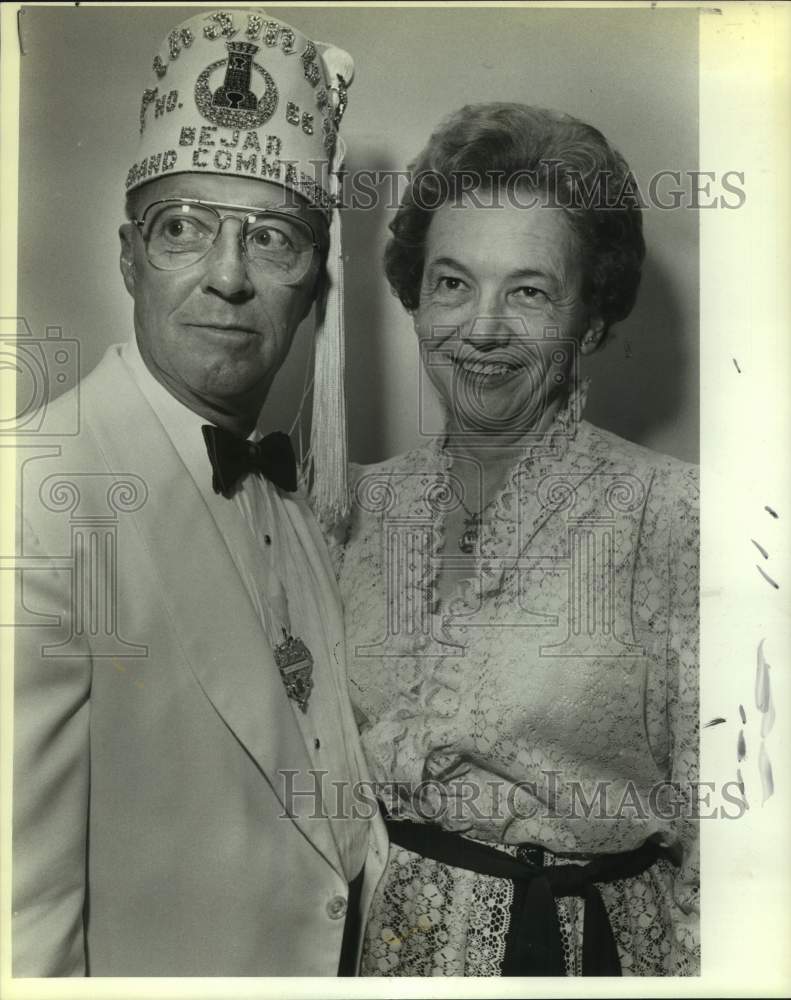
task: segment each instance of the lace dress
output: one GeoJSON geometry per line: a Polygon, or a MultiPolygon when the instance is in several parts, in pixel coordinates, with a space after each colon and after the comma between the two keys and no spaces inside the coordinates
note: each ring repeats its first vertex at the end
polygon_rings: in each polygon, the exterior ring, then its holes
{"type": "MultiPolygon", "coordinates": [[[[639,875],[600,886],[624,975],[689,975],[698,973],[698,830],[689,799],[698,761],[698,496],[696,467],[648,451],[574,418],[570,406],[539,445],[525,450],[481,523],[474,573],[445,602],[436,601],[434,587],[447,512],[455,501],[453,463],[441,440],[375,466],[354,467],[354,509],[349,523],[331,539],[346,613],[350,685],[368,759],[382,799],[399,816],[436,824],[519,857],[532,844],[546,865],[577,863],[604,854],[630,851],[653,839],[669,854],[639,875]]],[[[392,844],[387,872],[377,892],[365,934],[361,975],[501,975],[515,883],[444,864],[392,844]]],[[[581,974],[583,899],[557,899],[566,975],[581,974]]]]}

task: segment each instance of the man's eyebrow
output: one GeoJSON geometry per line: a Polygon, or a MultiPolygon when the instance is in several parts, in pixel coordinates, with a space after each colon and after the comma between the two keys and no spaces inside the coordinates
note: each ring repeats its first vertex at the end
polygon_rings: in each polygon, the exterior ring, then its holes
{"type": "Polygon", "coordinates": [[[182,190],[179,194],[171,195],[165,198],[154,199],[153,203],[161,201],[177,201],[198,202],[208,205],[224,208],[255,211],[277,211],[286,212],[290,209],[294,215],[306,206],[289,199],[287,195],[281,198],[274,194],[261,197],[258,205],[248,205],[240,204],[234,201],[226,201],[203,197],[199,194],[186,193],[190,191],[189,187],[186,192],[182,190]]]}

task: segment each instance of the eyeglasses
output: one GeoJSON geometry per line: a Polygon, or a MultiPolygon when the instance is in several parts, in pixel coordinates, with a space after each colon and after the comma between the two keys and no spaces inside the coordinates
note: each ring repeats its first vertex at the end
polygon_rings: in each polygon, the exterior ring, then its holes
{"type": "Polygon", "coordinates": [[[309,270],[315,250],[319,245],[312,227],[305,221],[291,214],[240,206],[189,199],[167,199],[154,202],[147,206],[141,218],[132,220],[141,232],[149,262],[157,269],[171,271],[183,269],[202,260],[214,246],[226,217],[241,220],[240,243],[247,262],[258,271],[279,284],[290,285],[299,282],[309,270]],[[246,214],[240,217],[226,212],[221,214],[218,208],[246,214]]]}

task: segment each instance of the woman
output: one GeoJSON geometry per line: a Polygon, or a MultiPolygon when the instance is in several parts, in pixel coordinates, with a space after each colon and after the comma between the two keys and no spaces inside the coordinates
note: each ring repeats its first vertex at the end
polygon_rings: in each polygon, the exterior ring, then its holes
{"type": "Polygon", "coordinates": [[[414,320],[423,365],[445,408],[445,429],[422,448],[372,467],[356,468],[353,513],[338,546],[339,577],[346,610],[350,680],[366,751],[389,822],[390,862],[367,925],[362,975],[667,975],[697,972],[697,829],[689,796],[697,763],[697,493],[695,468],[599,430],[580,419],[587,385],[578,381],[578,358],[595,351],[635,302],[644,252],[641,217],[628,167],[597,130],[569,117],[518,104],[463,107],[436,131],[412,168],[411,181],[394,221],[386,256],[387,279],[414,320]]]}

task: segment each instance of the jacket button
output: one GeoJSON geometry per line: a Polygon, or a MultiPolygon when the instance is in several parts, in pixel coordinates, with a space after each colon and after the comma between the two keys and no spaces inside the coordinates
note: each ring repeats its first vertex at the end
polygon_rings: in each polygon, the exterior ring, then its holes
{"type": "Polygon", "coordinates": [[[339,919],[345,916],[347,908],[347,903],[345,898],[341,896],[334,896],[328,901],[326,909],[328,916],[332,919],[339,919]]]}

